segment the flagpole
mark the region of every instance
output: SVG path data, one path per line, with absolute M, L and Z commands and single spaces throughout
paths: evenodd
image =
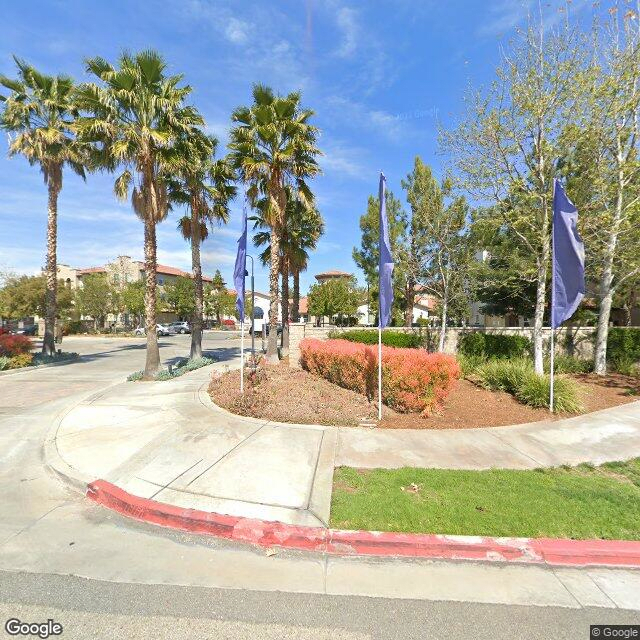
M 241 394 L 245 393 L 244 392 L 244 319 L 241 320 L 241 367 L 240 386 Z
M 550 321 L 551 334 L 550 339 L 550 389 L 549 404 L 550 412 L 554 413 L 554 369 L 555 351 L 554 340 L 555 336 L 554 321 L 553 317 L 555 304 L 555 262 L 556 258 L 555 253 L 554 222 L 554 215 L 552 215 L 551 230 L 552 253 L 551 272 L 551 298 Z M 555 200 L 556 181 L 554 179 L 554 184 L 553 195 Z
M 379 314 L 378 341 L 378 420 L 381 421 L 382 419 L 382 339 L 381 341 L 382 329 L 380 319 L 380 312 Z

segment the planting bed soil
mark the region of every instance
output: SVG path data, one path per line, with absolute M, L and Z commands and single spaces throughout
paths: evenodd
M 377 424 L 377 405 L 356 392 L 347 390 L 303 370 L 282 365 L 266 366 L 255 384 L 246 383 L 244 399 L 239 392 L 239 374 L 237 370 L 214 376 L 209 389 L 212 400 L 218 405 L 236 414 L 284 422 L 347 426 L 360 426 L 364 424 Z M 426 418 L 416 414 L 401 414 L 383 406 L 383 421 L 376 426 L 383 428 L 426 429 L 450 429 L 501 426 L 569 417 L 565 414 L 551 415 L 547 409 L 536 409 L 522 404 L 509 394 L 484 390 L 468 380 L 457 380 L 440 411 Z M 640 380 L 613 374 L 602 378 L 591 375 L 573 376 L 580 384 L 586 413 L 640 399 L 640 395 L 629 395 L 630 387 L 640 394 Z

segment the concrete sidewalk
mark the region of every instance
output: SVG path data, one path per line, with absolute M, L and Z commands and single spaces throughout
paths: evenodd
M 91 396 L 71 409 L 55 426 L 45 445 L 47 461 L 59 473 L 84 490 L 89 482 L 99 479 L 107 480 L 134 495 L 181 507 L 308 526 L 326 526 L 328 522 L 337 431 L 313 426 L 284 425 L 232 416 L 211 404 L 206 393 L 212 368 L 206 367 L 171 381 L 146 383 L 120 383 Z

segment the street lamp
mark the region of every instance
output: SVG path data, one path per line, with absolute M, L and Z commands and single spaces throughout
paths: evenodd
M 251 309 L 251 342 L 252 358 L 253 364 L 255 367 L 255 325 L 254 321 L 255 315 L 255 298 L 254 275 L 254 259 L 252 255 L 247 254 L 247 257 L 251 259 L 251 298 L 252 302 Z M 249 275 L 245 269 L 245 276 Z

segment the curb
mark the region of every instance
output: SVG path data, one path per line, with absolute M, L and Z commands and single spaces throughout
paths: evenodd
M 46 368 L 63 366 L 69 364 L 80 361 L 83 356 L 77 355 L 74 357 L 68 358 L 62 361 L 58 362 L 45 363 L 36 365 L 30 365 L 14 369 L 0 371 L 0 377 L 9 376 L 36 370 L 40 370 Z
M 319 552 L 336 555 L 387 557 L 407 557 L 437 560 L 461 560 L 522 563 L 558 566 L 613 566 L 640 569 L 640 541 L 503 538 L 338 530 L 320 527 L 307 527 L 220 514 L 182 508 L 134 496 L 105 480 L 96 480 L 87 486 L 86 496 L 94 502 L 133 519 L 179 530 L 268 547 Z

